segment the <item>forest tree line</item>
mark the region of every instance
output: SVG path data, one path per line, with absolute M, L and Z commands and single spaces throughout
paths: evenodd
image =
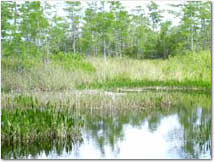
M 116 56 L 121 57 L 126 56 L 134 58 L 168 58 L 170 55 L 183 54 L 190 51 L 194 53 L 203 50 L 208 50 L 210 47 L 210 34 L 211 22 L 210 3 L 197 1 L 177 4 L 169 4 L 172 8 L 165 11 L 160 10 L 158 3 L 151 1 L 146 6 L 149 12 L 147 15 L 145 9 L 141 6 L 137 6 L 131 12 L 126 9 L 120 1 L 104 1 L 92 0 L 87 2 L 87 7 L 84 8 L 81 1 L 64 1 L 63 9 L 67 16 L 61 16 L 57 14 L 57 6 L 46 2 L 35 1 L 19 3 L 12 1 L 5 1 L 1 2 L 1 25 L 2 56 L 9 56 L 13 55 L 20 56 L 41 56 L 47 60 L 51 55 L 71 53 L 76 53 L 83 54 L 87 56 L 101 56 L 105 58 L 112 56 Z M 163 15 L 163 11 L 175 18 L 180 20 L 178 25 L 173 25 L 173 21 L 164 20 Z M 179 12 L 172 9 L 174 8 L 179 8 Z

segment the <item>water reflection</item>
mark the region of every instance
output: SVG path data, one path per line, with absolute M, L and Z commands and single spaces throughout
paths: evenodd
M 123 158 L 133 159 L 137 158 L 146 159 L 160 159 L 175 158 L 173 159 L 186 158 L 190 159 L 197 158 L 210 158 L 210 138 L 211 116 L 208 109 L 199 107 L 193 108 L 179 108 L 179 107 L 167 112 L 156 111 L 148 113 L 134 112 L 131 111 L 118 115 L 119 113 L 114 116 L 107 114 L 98 117 L 94 114 L 89 116 L 85 128 L 85 133 L 90 138 L 85 138 L 88 143 L 83 144 L 79 149 L 79 156 L 69 156 L 75 158 L 89 158 L 88 156 L 92 154 L 91 150 L 93 150 L 93 158 Z
M 79 114 L 84 118 L 84 125 L 82 132 L 83 139 L 82 143 L 76 144 L 67 141 L 59 145 L 48 143 L 42 143 L 42 145 L 22 146 L 3 146 L 2 154 L 4 158 L 17 158 L 62 159 L 90 159 L 103 158 L 112 159 L 116 158 L 127 159 L 203 159 L 203 158 L 207 159 L 211 158 L 210 152 L 211 142 L 211 113 L 210 104 L 200 100 L 202 99 L 201 94 L 194 98 L 195 101 L 188 102 L 182 101 L 169 109 L 162 109 L 158 107 L 154 110 L 149 111 L 135 110 L 123 110 L 119 109 L 103 110 L 91 110 L 86 108 L 81 110 Z M 206 98 L 210 99 L 210 94 L 205 97 Z

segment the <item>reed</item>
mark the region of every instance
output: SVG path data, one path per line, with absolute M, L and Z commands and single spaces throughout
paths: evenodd
M 205 89 L 209 91 L 211 88 L 211 56 L 209 51 L 203 51 L 196 54 L 192 54 L 180 55 L 164 60 L 159 59 L 155 60 L 137 60 L 129 58 L 108 58 L 106 62 L 100 57 L 76 58 L 73 56 L 64 56 L 62 55 L 51 58 L 50 62 L 44 65 L 42 62 L 37 59 L 31 58 L 27 58 L 22 61 L 17 61 L 18 58 L 14 57 L 2 58 L 2 91 L 21 91 L 31 90 L 54 91 L 58 90 L 81 89 L 114 89 L 120 87 L 127 87 L 131 88 L 136 87 L 159 86 L 197 88 Z
M 25 107 L 18 107 L 11 109 L 3 108 L 2 111 L 1 126 L 2 124 L 1 135 L 1 139 L 2 143 L 10 144 L 19 143 L 29 144 L 40 141 L 46 141 L 50 139 L 54 141 L 69 140 L 76 141 L 81 140 L 81 136 L 80 129 L 83 124 L 83 122 L 80 117 L 75 116 L 73 112 L 65 110 L 66 109 L 61 110 L 55 109 L 52 105 L 46 104 L 46 106 L 42 108 L 38 108 L 31 105 L 35 104 L 34 101 L 24 97 L 19 97 L 19 106 L 21 105 Z M 31 106 L 33 107 L 29 107 L 29 103 Z

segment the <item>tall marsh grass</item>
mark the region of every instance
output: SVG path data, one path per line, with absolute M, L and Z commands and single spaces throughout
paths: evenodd
M 5 109 L 4 104 L 2 109 L 1 128 L 1 142 L 4 144 L 30 144 L 32 143 L 51 140 L 61 142 L 59 141 L 64 140 L 77 141 L 82 140 L 81 137 L 80 129 L 83 122 L 81 117 L 77 117 L 74 113 L 65 109 L 58 109 L 54 107 L 48 103 L 42 106 L 45 107 L 39 107 L 39 102 L 31 97 L 27 96 L 19 96 L 14 98 L 13 103 L 17 106 L 12 108 L 8 105 Z M 6 102 L 10 101 L 8 98 Z
M 37 90 L 61 90 L 85 88 L 103 88 L 128 87 L 157 86 L 172 86 L 195 87 L 202 87 L 207 89 L 211 89 L 211 57 L 209 51 L 205 51 L 195 54 L 178 55 L 165 60 L 157 59 L 159 60 L 139 60 L 127 58 L 109 58 L 105 61 L 99 57 L 91 57 L 85 58 L 77 56 L 67 55 L 66 56 L 62 55 L 52 57 L 48 64 L 43 64 L 40 60 L 32 58 L 27 58 L 20 62 L 17 57 L 2 58 L 2 90 L 7 91 L 16 90 L 14 91 Z

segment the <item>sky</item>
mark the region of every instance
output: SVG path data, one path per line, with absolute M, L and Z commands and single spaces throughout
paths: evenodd
M 147 7 L 146 7 L 149 2 L 151 1 L 145 1 L 147 0 L 142 1 L 138 0 L 122 0 L 121 3 L 129 10 L 133 9 L 137 6 L 142 6 L 145 10 L 146 13 L 148 13 Z M 168 1 L 162 1 L 158 0 L 160 1 L 154 1 L 159 5 L 159 9 L 161 10 L 165 10 L 172 9 L 178 11 L 179 11 L 179 9 L 173 8 L 168 5 L 169 4 L 178 4 L 182 2 L 181 0 L 179 1 L 172 1 L 174 0 Z M 179 19 L 177 17 L 177 19 L 173 17 L 166 12 L 164 12 L 163 15 L 162 14 L 164 20 L 171 20 L 173 23 L 175 25 L 179 23 Z
M 148 13 L 147 6 L 146 8 L 147 4 L 151 1 L 145 0 L 120 0 L 121 3 L 126 9 L 127 10 L 131 12 L 131 10 L 135 8 L 137 6 L 142 6 L 142 8 L 144 8 L 146 14 Z M 176 11 L 179 11 L 179 9 L 173 8 L 168 5 L 169 4 L 176 4 L 181 3 L 186 1 L 182 0 L 170 0 L 172 1 L 167 0 L 163 1 L 164 0 L 156 0 L 155 2 L 159 5 L 159 9 L 161 10 L 165 10 L 172 9 Z M 49 0 L 48 2 L 53 5 L 56 5 L 57 7 L 57 14 L 60 16 L 65 16 L 66 14 L 63 9 L 65 7 L 63 2 L 65 1 L 59 0 Z M 178 25 L 179 21 L 179 18 L 175 18 L 174 16 L 170 15 L 166 12 L 162 13 L 162 14 L 164 22 L 165 20 L 169 20 L 171 21 L 173 25 Z M 86 7 L 87 6 L 87 2 L 91 0 L 80 0 L 82 5 L 82 6 Z

